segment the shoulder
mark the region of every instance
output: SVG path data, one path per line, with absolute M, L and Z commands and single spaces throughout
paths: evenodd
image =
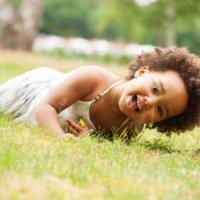
M 117 76 L 108 70 L 102 67 L 94 65 L 89 65 L 91 66 L 86 66 L 80 67 L 76 69 L 71 72 L 70 81 L 72 85 L 73 83 L 74 89 L 74 90 L 83 92 L 82 97 L 84 96 L 86 99 L 87 100 L 91 98 L 100 92 L 104 90 L 116 79 L 117 79 Z M 65 81 L 69 83 L 69 79 Z

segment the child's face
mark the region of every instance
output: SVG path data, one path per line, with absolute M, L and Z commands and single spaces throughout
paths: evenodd
M 159 122 L 167 119 L 171 117 L 182 113 L 186 107 L 188 99 L 188 95 L 186 89 L 182 80 L 176 72 L 172 71 L 167 71 L 163 72 L 153 71 L 149 70 L 148 66 L 139 69 L 135 74 L 135 78 L 127 82 L 125 86 L 119 101 L 119 107 L 121 111 L 134 121 L 138 123 Z

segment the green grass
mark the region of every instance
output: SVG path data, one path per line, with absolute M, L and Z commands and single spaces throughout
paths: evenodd
M 192 131 L 179 136 L 173 133 L 171 137 L 164 136 L 158 133 L 154 130 L 145 130 L 140 139 L 131 141 L 130 145 L 126 145 L 120 139 L 116 139 L 112 142 L 93 136 L 83 138 L 76 142 L 70 140 L 66 141 L 55 137 L 46 131 L 35 127 L 31 128 L 21 124 L 16 124 L 10 120 L 0 116 L 0 199 L 27 199 L 31 200 L 40 199 L 48 199 L 52 200 L 63 199 L 112 199 L 135 200 L 145 199 L 154 200 L 158 199 L 167 200 L 199 200 L 200 196 L 200 129 L 197 128 Z M 23 65 L 14 65 L 7 64 L 0 76 L 0 80 L 2 81 L 25 70 Z

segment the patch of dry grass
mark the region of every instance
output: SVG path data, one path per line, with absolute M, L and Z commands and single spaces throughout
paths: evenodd
M 43 66 L 47 66 L 49 67 L 56 68 L 59 70 L 67 71 L 76 68 L 80 66 L 89 65 L 98 65 L 104 67 L 105 67 L 118 75 L 122 77 L 127 73 L 127 68 L 128 64 L 127 62 L 127 66 L 124 66 L 116 64 L 114 66 L 110 64 L 98 63 L 94 63 L 94 61 L 90 62 L 82 59 L 76 59 L 76 60 L 60 58 L 51 57 L 36 53 L 27 52 L 21 51 L 1 50 L 0 51 L 0 66 L 10 66 L 14 65 L 16 66 L 20 66 L 28 70 L 32 68 Z

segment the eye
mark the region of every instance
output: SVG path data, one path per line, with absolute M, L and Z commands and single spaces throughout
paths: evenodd
M 160 117 L 162 117 L 163 113 L 163 108 L 162 110 L 161 106 L 157 106 L 157 111 Z
M 154 81 L 153 80 L 152 92 L 155 94 L 159 92 L 159 88 L 156 82 Z

